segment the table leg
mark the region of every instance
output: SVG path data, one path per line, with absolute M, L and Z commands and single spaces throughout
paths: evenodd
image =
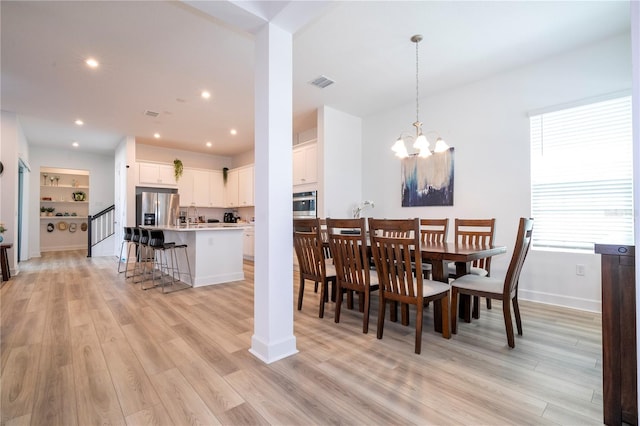
M 459 294 L 459 306 L 458 308 L 459 312 L 458 316 L 466 322 L 470 324 L 472 315 L 471 311 L 472 311 L 471 297 L 468 295 Z M 470 262 L 456 262 L 456 275 L 457 277 L 465 275 L 470 272 Z
M 8 258 L 7 251 L 8 247 L 2 247 L 0 250 L 0 260 L 2 275 L 2 280 L 4 281 L 8 281 L 10 277 L 10 271 Z

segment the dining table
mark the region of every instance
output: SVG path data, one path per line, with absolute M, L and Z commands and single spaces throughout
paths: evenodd
M 421 244 L 421 255 L 423 262 L 427 262 L 433 266 L 431 272 L 433 281 L 449 282 L 449 273 L 448 264 L 454 262 L 456 266 L 456 276 L 461 276 L 470 273 L 472 261 L 506 253 L 506 246 L 498 245 L 479 245 L 448 242 L 445 243 Z M 471 298 L 465 295 L 460 295 L 459 306 L 459 316 L 467 322 L 471 322 L 471 318 L 479 318 L 479 305 L 477 302 L 473 308 L 473 314 L 471 306 Z
M 421 253 L 422 261 L 432 265 L 431 275 L 434 281 L 449 283 L 449 273 L 448 264 L 454 262 L 456 266 L 456 276 L 461 276 L 470 273 L 471 266 L 473 261 L 497 255 L 506 253 L 506 246 L 493 244 L 489 245 L 467 244 L 452 242 L 447 242 L 443 243 L 421 243 Z M 471 318 L 479 318 L 479 305 L 477 302 L 472 308 L 471 297 L 461 294 L 459 297 L 459 317 L 466 322 L 471 322 Z M 329 243 L 325 240 L 322 247 L 329 248 Z M 370 246 L 368 247 L 368 256 L 371 256 Z M 335 301 L 335 295 L 332 294 L 332 301 Z M 370 245 L 370 241 L 367 237 L 367 245 Z

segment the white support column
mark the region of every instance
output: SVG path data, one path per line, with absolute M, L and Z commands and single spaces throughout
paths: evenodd
M 255 210 L 256 215 L 255 236 L 256 252 L 254 282 L 254 331 L 250 352 L 267 364 L 297 353 L 295 337 L 293 333 L 293 298 L 292 185 L 292 35 L 271 23 L 267 23 L 256 33 L 255 90 Z

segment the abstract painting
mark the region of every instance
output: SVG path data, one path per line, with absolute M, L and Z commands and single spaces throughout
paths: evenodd
M 402 207 L 429 206 L 452 206 L 454 190 L 454 147 L 442 153 L 433 153 L 430 157 L 422 158 L 416 155 L 403 159 L 401 168 L 402 178 L 401 187 Z

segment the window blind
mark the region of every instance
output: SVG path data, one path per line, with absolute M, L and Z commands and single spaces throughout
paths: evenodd
M 534 248 L 592 251 L 596 242 L 625 242 L 633 240 L 633 174 L 631 97 L 628 96 L 537 115 L 530 116 L 531 162 L 531 193 L 532 217 L 536 220 L 532 243 Z

